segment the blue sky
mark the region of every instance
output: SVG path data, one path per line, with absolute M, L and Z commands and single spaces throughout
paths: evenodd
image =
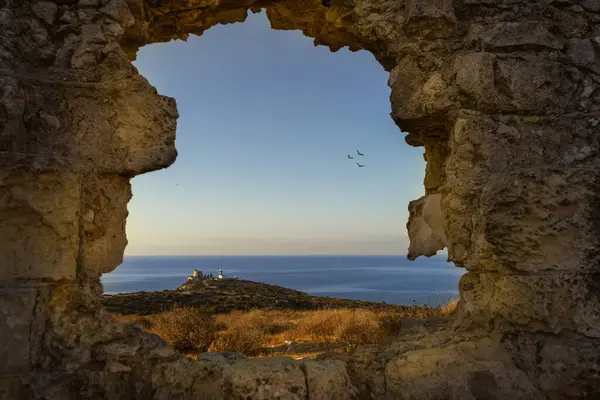
M 177 161 L 170 168 L 135 177 L 127 224 L 129 242 L 127 255 L 274 254 L 405 254 L 407 249 L 406 227 L 408 202 L 423 195 L 424 152 L 404 144 L 404 135 L 390 118 L 388 75 L 369 52 L 350 53 L 346 48 L 332 54 L 327 47 L 314 47 L 311 40 L 297 31 L 272 31 L 264 13 L 249 16 L 246 23 L 213 27 L 201 37 L 148 46 L 141 49 L 135 64 L 143 75 L 163 94 L 177 98 L 179 116 L 176 144 L 179 154 Z M 355 155 L 358 148 L 366 155 L 349 161 L 347 154 Z M 367 166 L 359 169 L 354 162 L 358 160 Z

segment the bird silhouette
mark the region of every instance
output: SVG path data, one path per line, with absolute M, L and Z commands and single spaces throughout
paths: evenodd
M 361 165 L 361 164 L 357 162 L 358 167 L 360 168 L 365 167 L 365 165 Z
M 354 157 L 353 157 L 348 154 L 348 158 L 350 159 L 354 159 Z
M 364 156 L 364 154 L 357 150 L 357 154 L 361 156 Z

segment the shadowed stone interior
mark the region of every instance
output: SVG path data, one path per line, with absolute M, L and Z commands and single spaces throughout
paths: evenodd
M 256 0 L 0 0 L 0 371 L 0 399 L 339 399 L 362 398 L 425 399 L 600 399 L 600 7 L 596 0 Z M 98 303 L 99 276 L 119 266 L 126 245 L 125 226 L 132 176 L 169 166 L 177 158 L 174 143 L 177 113 L 175 100 L 158 94 L 131 63 L 140 46 L 200 34 L 213 25 L 239 22 L 264 7 L 273 29 L 297 29 L 332 49 L 369 50 L 390 74 L 392 116 L 411 146 L 424 146 L 426 161 L 425 196 L 409 204 L 410 259 L 446 248 L 453 263 L 468 270 L 461 280 L 459 309 L 453 319 L 406 323 L 403 333 L 391 347 L 363 346 L 351 354 L 321 356 L 319 361 L 294 361 L 284 358 L 252 359 L 230 354 L 201 354 L 197 362 L 175 354 L 160 338 L 114 320 Z

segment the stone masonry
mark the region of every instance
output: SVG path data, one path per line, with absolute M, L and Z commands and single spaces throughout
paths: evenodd
M 329 3 L 313 0 L 0 0 L 0 399 L 413 399 L 599 399 L 600 395 L 600 4 L 599 0 L 335 0 Z M 125 231 L 131 177 L 172 165 L 176 157 L 174 142 L 178 115 L 175 100 L 158 94 L 131 63 L 141 46 L 199 35 L 214 25 L 243 22 L 248 13 L 265 9 L 273 29 L 296 29 L 334 51 L 342 47 L 371 52 L 390 75 L 392 117 L 412 146 L 423 146 L 426 160 L 425 196 L 409 204 L 410 258 L 429 256 L 446 247 L 453 263 L 468 270 L 460 282 L 460 305 L 454 320 L 408 324 L 403 336 L 386 348 L 365 347 L 347 355 L 325 356 L 319 361 L 294 361 L 283 358 L 249 360 L 239 355 L 205 354 L 195 361 L 177 356 L 159 337 L 141 332 L 136 326 L 118 323 L 99 305 L 97 295 L 103 291 L 98 277 L 120 265 L 127 241 Z

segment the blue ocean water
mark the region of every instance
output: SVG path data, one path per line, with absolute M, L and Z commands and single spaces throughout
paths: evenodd
M 114 271 L 101 277 L 106 293 L 115 293 L 174 289 L 185 282 L 194 269 L 215 275 L 220 267 L 226 276 L 278 285 L 306 292 L 313 295 L 372 301 L 382 301 L 395 304 L 437 304 L 439 298 L 443 301 L 458 296 L 457 283 L 465 270 L 447 262 L 445 257 L 439 256 L 408 261 L 405 256 L 175 256 L 130 256 Z

